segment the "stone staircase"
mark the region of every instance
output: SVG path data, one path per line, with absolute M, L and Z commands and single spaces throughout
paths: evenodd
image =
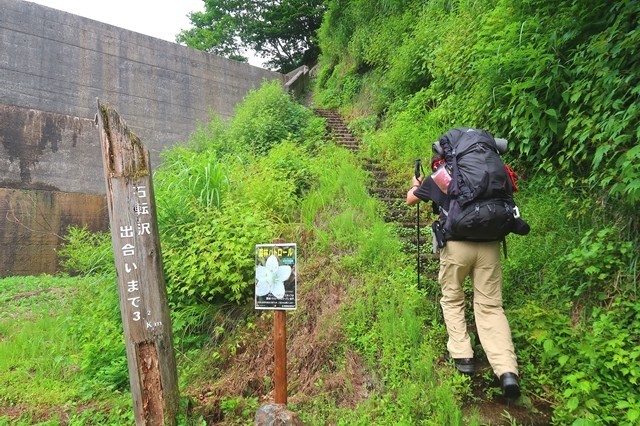
M 406 205 L 406 193 L 409 187 L 409 182 L 403 187 L 390 186 L 387 172 L 382 165 L 370 158 L 362 158 L 362 167 L 373 176 L 373 185 L 369 190 L 371 194 L 383 202 L 386 207 L 385 221 L 396 223 L 399 228 L 399 235 L 404 243 L 404 247 L 407 252 L 416 256 L 416 267 L 418 263 L 418 255 L 419 253 L 420 274 L 422 282 L 427 277 L 435 279 L 434 268 L 429 268 L 429 264 L 438 260 L 432 252 L 432 243 L 430 229 L 431 218 L 429 214 L 430 206 L 422 202 L 419 207 Z M 344 147 L 356 153 L 360 150 L 360 145 L 358 140 L 347 127 L 337 111 L 328 109 L 314 109 L 315 114 L 325 119 L 327 124 L 330 137 L 340 146 Z M 419 219 L 420 232 L 418 234 L 418 217 Z

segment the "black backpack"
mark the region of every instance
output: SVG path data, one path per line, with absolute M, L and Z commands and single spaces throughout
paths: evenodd
M 442 228 L 444 232 L 445 240 L 460 240 L 487 241 L 504 240 L 505 236 L 512 232 L 523 235 L 529 233 L 529 226 L 521 219 L 513 198 L 513 184 L 501 157 L 494 136 L 485 130 L 462 127 L 453 129 L 438 139 L 442 149 L 446 165 L 452 175 L 448 188 L 449 201 L 448 210 L 441 209 L 443 220 Z

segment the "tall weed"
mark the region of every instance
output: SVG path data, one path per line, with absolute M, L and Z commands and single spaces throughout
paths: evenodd
M 560 422 L 573 421 L 580 419 L 608 424 L 631 425 L 636 424 L 640 419 L 640 397 L 629 390 L 637 387 L 640 380 L 640 332 L 636 326 L 640 321 L 640 302 L 617 299 L 610 310 L 596 309 L 592 316 L 591 326 L 579 330 L 578 339 L 571 342 L 556 342 L 561 354 L 559 360 L 563 368 L 562 389 L 562 402 L 555 411 L 554 420 Z M 548 353 L 548 356 L 557 357 L 557 353 Z M 562 350 L 563 346 L 571 351 Z
M 154 172 L 154 184 L 159 228 L 165 235 L 169 235 L 173 227 L 192 221 L 198 211 L 219 208 L 228 186 L 227 170 L 225 164 L 219 161 L 218 156 L 215 151 L 205 150 L 198 152 L 185 147 L 177 146 L 163 153 L 161 166 Z
M 89 232 L 88 228 L 84 227 L 70 226 L 67 230 L 64 241 L 61 247 L 57 252 L 60 264 L 64 271 L 71 274 L 96 275 L 101 275 L 110 274 L 115 273 L 114 256 L 111 244 L 111 237 L 109 233 L 103 232 Z

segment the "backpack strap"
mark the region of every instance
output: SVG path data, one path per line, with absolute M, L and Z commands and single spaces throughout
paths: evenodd
M 451 132 L 449 132 L 445 135 L 440 136 L 439 141 L 444 153 L 444 157 L 446 165 L 450 168 L 451 178 L 452 178 L 447 193 L 450 198 L 454 199 L 458 197 L 460 190 L 459 182 L 458 177 L 458 171 L 457 167 L 456 156 L 451 140 L 449 138 Z

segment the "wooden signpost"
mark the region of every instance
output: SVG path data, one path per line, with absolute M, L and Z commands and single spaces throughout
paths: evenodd
M 116 111 L 98 101 L 97 123 L 99 128 L 105 174 L 110 224 L 118 281 L 119 300 L 126 344 L 126 350 L 136 425 L 175 425 L 179 396 L 176 364 L 165 283 L 164 279 L 148 150 L 128 128 Z
M 280 240 L 274 240 L 274 244 L 256 244 L 256 272 L 255 309 L 274 310 L 274 404 L 269 404 L 259 408 L 254 419 L 254 426 L 282 425 L 299 426 L 303 424 L 297 414 L 289 410 L 287 406 L 287 350 L 286 311 L 297 309 L 297 247 L 295 243 L 284 243 Z
M 256 246 L 256 292 L 255 305 L 256 309 L 265 309 L 274 310 L 274 399 L 276 404 L 287 405 L 287 384 L 286 323 L 286 310 L 296 310 L 297 303 L 296 243 L 284 243 L 277 240 L 272 244 L 260 244 Z
M 286 346 L 286 311 L 282 310 L 275 310 L 274 315 L 274 403 L 287 405 L 288 399 L 287 361 Z

